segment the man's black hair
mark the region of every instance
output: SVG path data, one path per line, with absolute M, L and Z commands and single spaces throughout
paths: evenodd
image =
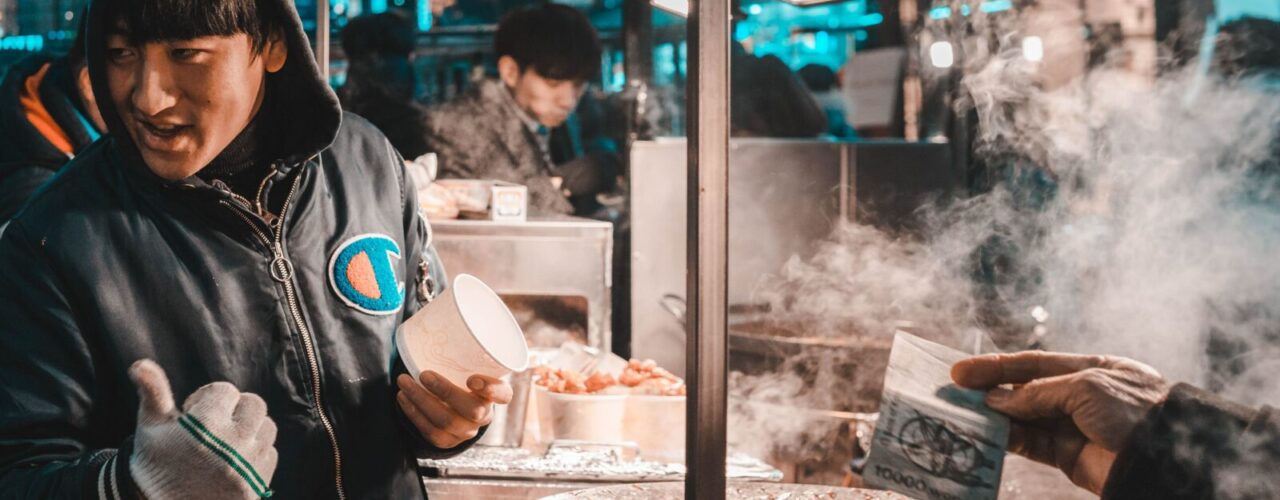
M 283 27 L 283 15 L 276 2 L 264 2 L 256 0 L 115 0 L 108 3 L 107 18 L 109 25 L 121 28 L 131 44 L 140 45 L 151 42 L 186 40 L 210 36 L 229 36 L 244 33 L 252 40 L 254 51 L 260 53 L 271 36 Z
M 500 21 L 495 38 L 494 46 L 497 57 L 508 56 L 513 58 L 522 71 L 533 70 L 542 77 L 555 80 L 574 81 L 590 81 L 599 74 L 601 61 L 602 47 L 596 32 L 585 15 L 571 7 L 549 3 L 543 3 L 537 6 L 516 11 L 507 15 Z
M 87 9 L 80 14 L 76 34 L 67 54 L 66 59 L 70 67 L 77 70 L 85 66 L 86 62 L 86 50 L 85 46 L 86 42 L 87 17 Z
M 1239 77 L 1255 74 L 1280 74 L 1280 22 L 1267 19 L 1246 16 L 1224 24 L 1218 32 L 1215 50 L 1212 63 L 1224 77 Z
M 361 16 L 351 20 L 341 31 L 342 45 L 348 59 L 361 59 L 373 56 L 387 57 L 391 56 L 406 57 L 414 50 L 417 34 L 417 27 L 414 21 L 399 10 L 377 14 Z

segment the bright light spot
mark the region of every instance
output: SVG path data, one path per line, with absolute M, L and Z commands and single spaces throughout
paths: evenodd
M 937 20 L 946 19 L 951 16 L 951 9 L 948 7 L 936 7 L 929 10 L 929 18 Z
M 71 21 L 73 20 L 75 15 L 74 12 L 69 10 L 65 12 L 64 17 L 65 21 Z
M 1036 36 L 1028 36 L 1022 40 L 1022 47 L 1023 57 L 1027 60 L 1033 62 L 1039 62 L 1043 60 L 1044 54 L 1044 49 L 1042 39 Z
M 370 12 L 375 14 L 380 13 L 386 12 L 388 8 L 387 0 L 372 0 L 369 4 L 369 8 Z
M 1046 322 L 1050 316 L 1048 311 L 1042 306 L 1036 306 L 1031 310 L 1031 315 L 1037 322 L 1042 323 Z
M 950 68 L 954 63 L 954 55 L 952 45 L 946 41 L 941 41 L 932 43 L 929 49 L 930 59 L 933 66 L 939 68 Z
M 429 31 L 434 23 L 433 14 L 431 10 L 430 2 L 427 0 L 419 0 L 416 13 L 418 30 L 424 32 Z
M 758 4 L 752 4 L 748 9 L 749 14 L 754 15 L 760 15 L 763 11 L 763 7 Z
M 684 17 L 688 17 L 689 9 L 689 0 L 650 0 L 652 5 L 677 15 Z
M 1011 9 L 1013 5 L 1011 0 L 995 0 L 984 2 L 980 5 L 980 10 L 985 13 L 991 13 L 1003 11 Z

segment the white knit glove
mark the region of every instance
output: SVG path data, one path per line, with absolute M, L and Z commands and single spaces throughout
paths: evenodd
M 277 432 L 276 424 L 267 416 L 267 405 L 258 395 L 241 392 L 229 382 L 216 382 L 203 386 L 185 400 L 182 413 L 177 411 L 167 377 L 162 369 L 152 360 L 140 360 L 131 367 L 129 373 L 139 392 L 140 404 L 133 454 L 130 459 L 131 475 L 141 494 L 149 500 L 185 499 L 189 500 L 246 499 L 271 496 L 269 485 L 279 457 L 273 445 Z

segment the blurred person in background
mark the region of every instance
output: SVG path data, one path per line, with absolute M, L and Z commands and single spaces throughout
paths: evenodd
M 620 162 L 616 156 L 603 151 L 572 158 L 552 158 L 552 130 L 565 124 L 574 112 L 590 81 L 599 75 L 602 49 L 598 36 L 585 15 L 569 6 L 544 3 L 507 14 L 499 24 L 494 42 L 499 78 L 482 80 L 463 94 L 428 111 L 427 142 L 430 150 L 438 154 L 440 178 L 491 179 L 523 184 L 529 188 L 530 211 L 535 214 L 575 214 L 572 197 L 592 197 L 615 189 Z
M 61 167 L 99 137 L 105 129 L 90 86 L 84 51 L 84 24 L 83 16 L 69 54 L 61 57 L 43 53 L 30 55 L 9 68 L 0 87 L 0 226 L 11 219 L 37 188 L 56 173 Z
M 736 137 L 811 138 L 825 134 L 828 126 L 826 114 L 803 83 L 779 57 L 772 55 L 756 56 L 746 51 L 743 45 L 735 41 L 731 49 L 731 134 Z
M 337 91 L 344 109 L 367 119 L 383 132 L 404 158 L 414 159 L 428 152 L 425 124 L 426 108 L 416 101 L 417 80 L 412 61 L 418 31 L 416 22 L 401 11 L 395 10 L 385 13 L 362 16 L 351 20 L 341 32 L 342 43 L 348 62 L 346 84 Z
M 1012 418 L 1008 449 L 1013 452 L 1060 469 L 1073 483 L 1107 499 L 1211 500 L 1280 499 L 1280 414 L 1272 407 L 1253 408 L 1238 404 L 1187 384 L 1172 384 L 1149 366 L 1126 358 L 1027 351 L 1013 354 L 992 354 L 968 358 L 953 365 L 951 375 L 959 386 L 987 390 L 986 402 L 991 408 Z
M 755 56 L 740 42 L 733 40 L 731 48 L 731 134 L 736 137 L 813 138 L 826 133 L 828 126 L 826 113 L 803 82 L 782 59 L 773 55 Z M 741 0 L 731 0 L 732 19 L 735 24 L 748 18 L 747 14 L 741 7 Z
M 838 74 L 828 66 L 815 63 L 804 66 L 797 71 L 798 76 L 812 93 L 815 100 L 823 110 L 826 115 L 828 124 L 827 134 L 837 138 L 852 138 L 856 135 L 846 121 L 845 100 Z

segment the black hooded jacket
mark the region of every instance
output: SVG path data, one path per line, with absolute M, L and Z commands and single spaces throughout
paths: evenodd
M 177 402 L 208 382 L 225 381 L 263 397 L 278 428 L 279 463 L 271 487 L 279 498 L 341 498 L 383 499 L 421 498 L 425 495 L 415 456 L 445 456 L 465 449 L 435 450 L 408 424 L 396 406 L 393 374 L 403 370 L 391 341 L 394 330 L 432 292 L 422 283 L 443 277 L 438 266 L 429 265 L 430 235 L 399 157 L 382 134 L 365 121 L 342 112 L 316 66 L 292 1 L 273 0 L 287 15 L 288 60 L 281 71 L 268 77 L 267 101 L 288 119 L 271 138 L 281 152 L 265 190 L 268 205 L 279 207 L 277 223 L 269 224 L 240 199 L 195 177 L 166 182 L 147 168 L 127 134 L 106 137 L 82 152 L 39 190 L 0 239 L 0 498 L 129 498 L 135 493 L 127 465 L 139 400 L 125 370 L 137 359 L 152 358 L 167 371 Z M 89 66 L 96 94 L 105 95 L 103 4 L 110 0 L 97 0 L 89 11 Z M 113 106 L 106 100 L 99 105 L 109 130 L 124 130 Z
M 11 218 L 41 183 L 47 180 L 72 157 L 58 148 L 30 122 L 20 101 L 30 78 L 47 67 L 46 72 L 37 89 L 41 103 L 66 136 L 74 152 L 81 151 L 97 138 L 97 133 L 84 117 L 81 100 L 75 87 L 73 71 L 65 59 L 58 59 L 45 54 L 32 54 L 10 67 L 0 85 L 0 225 Z

